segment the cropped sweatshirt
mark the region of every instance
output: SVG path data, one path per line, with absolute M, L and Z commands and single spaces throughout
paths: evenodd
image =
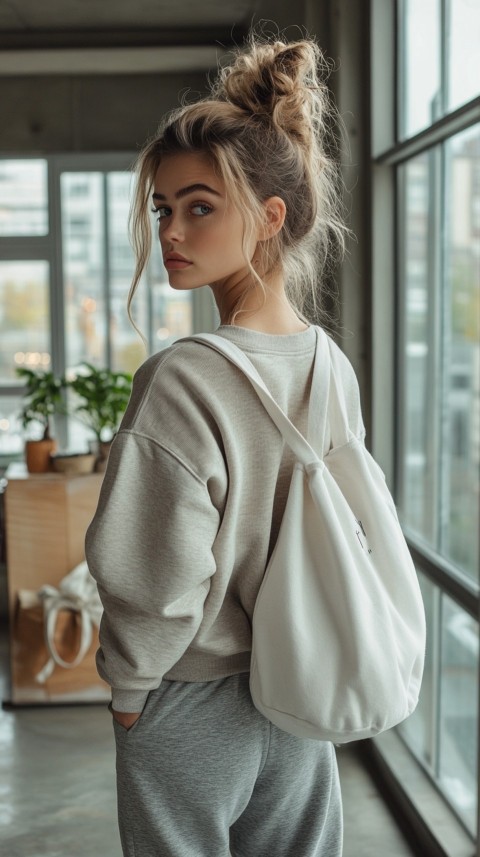
M 98 672 L 112 688 L 112 707 L 122 712 L 141 712 L 148 695 L 164 679 L 202 683 L 250 670 L 251 624 L 256 597 L 277 537 L 288 493 L 294 458 L 245 375 L 222 355 L 202 343 L 181 340 L 147 360 L 135 374 L 130 402 L 111 450 L 97 509 L 86 536 L 86 558 L 104 607 L 97 658 Z M 272 335 L 236 326 L 221 325 L 215 332 L 238 345 L 252 361 L 279 405 L 302 433 L 306 434 L 316 336 L 313 325 L 296 334 Z M 338 347 L 334 346 L 335 363 L 345 390 L 350 429 L 363 441 L 364 435 L 357 382 L 352 367 Z

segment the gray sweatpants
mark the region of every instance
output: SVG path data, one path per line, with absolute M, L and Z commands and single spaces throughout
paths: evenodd
M 141 717 L 128 732 L 114 720 L 117 754 L 117 781 L 119 824 L 124 857 L 228 857 L 230 852 L 235 857 L 340 857 L 342 850 L 342 810 L 336 758 L 332 744 L 297 738 L 275 727 L 254 708 L 249 691 L 249 675 L 245 673 L 219 680 L 203 683 L 163 681 L 158 689 L 150 693 Z

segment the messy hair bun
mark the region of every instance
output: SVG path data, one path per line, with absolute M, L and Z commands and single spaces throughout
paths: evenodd
M 234 64 L 220 72 L 215 89 L 216 95 L 241 108 L 245 113 L 258 116 L 268 116 L 275 126 L 292 137 L 308 152 L 312 145 L 312 119 L 316 111 L 315 92 L 319 87 L 316 77 L 316 70 L 320 60 L 320 51 L 315 43 L 305 41 L 289 45 L 281 42 L 258 44 L 252 41 L 249 53 L 239 53 Z
M 283 269 L 287 296 L 299 317 L 306 321 L 318 320 L 319 311 L 318 300 L 322 275 L 344 246 L 345 227 L 342 221 L 338 169 L 329 152 L 332 119 L 335 115 L 326 84 L 329 68 L 317 44 L 308 38 L 293 42 L 259 40 L 252 34 L 245 48 L 234 53 L 232 62 L 219 70 L 209 97 L 177 109 L 165 118 L 156 137 L 145 147 L 138 161 L 138 183 L 131 223 L 138 264 L 130 295 L 130 302 L 148 258 L 150 246 L 150 232 L 146 214 L 147 201 L 160 160 L 167 155 L 180 152 L 203 152 L 211 156 L 243 217 L 245 249 L 265 216 L 264 201 L 273 196 L 282 197 L 286 207 L 285 224 L 276 236 L 260 243 L 261 265 L 255 269 L 250 265 L 252 280 L 265 291 L 265 277 L 274 270 Z M 239 303 L 230 320 L 231 324 L 243 308 Z

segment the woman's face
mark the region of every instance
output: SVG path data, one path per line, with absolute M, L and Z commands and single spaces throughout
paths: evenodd
M 220 287 L 228 282 L 234 284 L 249 275 L 242 244 L 243 225 L 240 213 L 226 196 L 224 183 L 216 174 L 208 157 L 203 154 L 181 153 L 165 157 L 159 165 L 155 178 L 152 199 L 159 224 L 159 235 L 164 263 L 171 287 L 181 290 L 207 285 Z M 251 261 L 257 243 L 256 238 L 248 249 Z

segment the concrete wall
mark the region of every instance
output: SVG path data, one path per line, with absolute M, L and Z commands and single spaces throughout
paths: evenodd
M 347 253 L 337 272 L 336 279 L 340 304 L 336 339 L 353 364 L 360 384 L 364 419 L 369 437 L 371 426 L 371 311 L 370 204 L 371 176 L 370 172 L 369 77 L 368 27 L 369 26 L 368 0 L 330 0 L 321 4 L 316 0 L 309 0 L 307 22 L 310 32 L 315 33 L 326 54 L 334 63 L 334 70 L 331 75 L 330 82 L 336 105 L 342 118 L 343 130 L 339 137 L 339 156 L 345 188 L 345 202 L 348 226 L 353 233 L 347 240 Z

